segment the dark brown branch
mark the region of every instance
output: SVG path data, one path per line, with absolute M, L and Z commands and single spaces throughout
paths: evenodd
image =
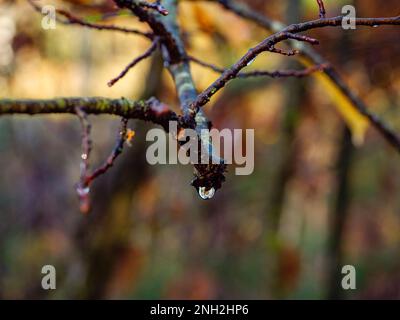
M 127 127 L 128 119 L 124 118 L 121 119 L 121 127 L 117 139 L 116 145 L 104 164 L 90 174 L 89 173 L 89 160 L 92 146 L 92 142 L 90 136 L 91 127 L 86 114 L 79 108 L 77 108 L 77 114 L 80 119 L 82 127 L 82 147 L 80 180 L 76 188 L 80 203 L 80 211 L 85 214 L 89 213 L 91 208 L 90 191 L 90 187 L 94 180 L 108 171 L 113 165 L 117 157 L 122 153 L 127 133 Z
M 321 18 L 325 18 L 326 16 L 326 12 L 325 7 L 323 1 L 324 0 L 317 0 L 317 3 L 319 7 L 319 17 Z
M 329 66 L 326 64 L 322 65 L 317 65 L 301 70 L 284 70 L 270 71 L 256 70 L 248 72 L 241 72 L 237 75 L 237 79 L 238 78 L 263 77 L 264 76 L 275 78 L 280 78 L 297 77 L 299 78 L 307 76 L 317 71 L 322 71 Z M 193 62 L 199 65 L 212 70 L 218 73 L 223 73 L 227 71 L 227 69 L 221 68 L 217 66 L 200 60 L 192 56 L 189 56 L 188 59 Z
M 116 4 L 121 8 L 129 8 L 142 21 L 146 22 L 152 29 L 155 35 L 159 37 L 163 56 L 164 62 L 173 78 L 186 126 L 193 127 L 199 135 L 201 143 L 201 157 L 208 157 L 210 163 L 220 163 L 218 164 L 207 165 L 195 164 L 195 178 L 192 184 L 198 191 L 201 186 L 207 189 L 213 188 L 216 190 L 220 188 L 225 179 L 224 175 L 226 167 L 222 159 L 216 158 L 213 147 L 210 140 L 201 135 L 202 130 L 211 128 L 211 124 L 201 110 L 195 114 L 192 114 L 190 105 L 198 96 L 192 77 L 183 40 L 180 33 L 180 29 L 177 23 L 177 0 L 164 0 L 163 3 L 169 12 L 168 16 L 164 17 L 159 14 L 147 10 L 140 5 L 140 0 L 115 0 Z
M 125 76 L 129 71 L 131 69 L 137 65 L 140 62 L 151 56 L 157 49 L 158 41 L 159 43 L 158 38 L 155 38 L 155 40 L 153 40 L 152 44 L 144 53 L 133 60 L 130 64 L 126 66 L 122 72 L 119 75 L 108 82 L 108 86 L 111 87 L 117 82 Z
M 126 139 L 128 128 L 127 130 L 128 119 L 122 117 L 121 122 L 121 126 L 118 135 L 116 144 L 111 153 L 103 165 L 98 168 L 90 175 L 86 177 L 85 182 L 88 186 L 97 178 L 102 175 L 106 173 L 113 165 L 117 157 L 122 153 Z
M 59 19 L 57 16 L 57 21 L 63 24 L 68 25 L 77 25 L 93 29 L 102 31 L 103 30 L 120 32 L 130 34 L 134 34 L 144 36 L 150 39 L 153 37 L 152 33 L 144 32 L 140 31 L 140 30 L 112 25 L 105 25 L 88 22 L 64 10 L 60 9 L 56 9 L 56 13 L 61 16 L 65 17 L 65 20 Z M 42 14 L 42 7 L 35 2 L 35 0 L 27 0 L 32 6 L 36 11 Z
M 82 20 L 84 19 L 79 18 L 64 10 L 58 9 L 55 11 L 60 15 L 64 16 L 67 20 L 65 21 L 58 20 L 61 22 L 68 25 L 74 24 L 93 29 L 99 30 L 118 31 L 116 32 L 128 33 L 145 36 L 146 37 L 150 39 L 154 36 L 153 35 L 152 33 L 143 32 L 136 29 L 129 28 L 116 26 L 114 25 L 105 25 L 92 23 Z
M 92 147 L 92 142 L 90 137 L 91 129 L 91 125 L 89 122 L 87 114 L 79 107 L 76 107 L 76 113 L 80 121 L 82 129 L 82 150 L 80 168 L 80 180 L 77 185 L 76 189 L 80 202 L 80 211 L 83 213 L 88 213 L 90 209 L 89 186 L 86 182 L 86 178 L 89 170 L 90 164 L 89 160 Z
M 340 26 L 343 18 L 344 17 L 340 16 L 338 17 L 322 19 L 297 24 L 293 24 L 278 32 L 268 37 L 249 51 L 237 62 L 233 66 L 227 70 L 212 84 L 198 96 L 191 106 L 192 114 L 196 114 L 199 109 L 209 101 L 212 96 L 238 75 L 240 71 L 244 68 L 261 53 L 267 51 L 278 43 L 288 39 L 294 39 L 313 43 L 317 40 L 304 36 L 293 36 L 298 33 L 313 29 L 331 26 Z M 358 18 L 355 20 L 357 25 L 369 26 L 384 25 L 400 25 L 400 17 L 393 17 L 389 18 Z
M 390 144 L 400 153 L 400 136 L 381 119 L 376 115 L 369 111 L 362 101 L 348 88 L 339 75 L 333 68 L 329 67 L 325 71 L 329 78 L 336 83 L 339 88 L 345 95 L 353 104 L 359 112 L 367 118 L 370 122 L 382 135 L 386 140 Z
M 169 121 L 178 121 L 179 125 L 183 122 L 177 114 L 170 110 L 168 106 L 153 98 L 141 101 L 134 101 L 123 98 L 119 99 L 112 99 L 96 97 L 90 98 L 59 98 L 46 100 L 0 99 L 0 116 L 4 115 L 23 114 L 32 115 L 55 114 L 76 114 L 76 108 L 78 108 L 87 114 L 96 114 L 94 115 L 107 114 L 114 115 L 129 119 L 137 119 L 151 122 L 160 125 L 167 131 L 169 127 Z
M 80 121 L 82 129 L 82 152 L 81 159 L 82 157 L 81 172 L 81 176 L 84 177 L 86 176 L 89 169 L 89 159 L 92 147 L 92 142 L 90 138 L 91 130 L 91 125 L 88 119 L 88 115 L 79 107 L 76 108 L 76 113 Z
M 288 32 L 286 35 L 287 37 L 287 39 L 291 39 L 296 40 L 302 42 L 307 42 L 312 45 L 318 45 L 319 43 L 320 42 L 316 39 L 308 36 L 295 34 L 293 33 Z
M 358 98 L 346 84 L 335 69 L 331 66 L 324 69 L 325 74 L 329 77 L 332 82 L 352 103 L 358 111 L 369 119 L 371 123 L 399 153 L 400 151 L 400 138 L 387 124 L 374 114 L 370 112 L 362 100 Z M 219 2 L 224 8 L 233 12 L 239 16 L 253 22 L 266 29 L 273 32 L 278 32 L 286 27 L 285 25 L 278 21 L 273 20 L 253 10 L 245 4 L 237 2 L 233 0 L 217 0 L 214 2 Z M 296 45 L 301 49 L 301 53 L 314 64 L 325 64 L 329 65 L 328 61 L 325 59 L 317 52 L 308 46 L 296 43 Z M 398 25 L 400 17 L 396 17 L 392 18 L 386 18 L 388 24 L 394 24 Z M 371 19 L 364 19 L 365 25 L 374 26 L 374 24 L 371 24 Z M 337 16 L 336 20 L 342 18 Z M 356 23 L 361 24 L 360 20 Z
M 280 54 L 286 56 L 293 56 L 299 54 L 299 50 L 290 50 L 286 51 L 282 49 L 274 47 L 269 50 L 271 52 Z

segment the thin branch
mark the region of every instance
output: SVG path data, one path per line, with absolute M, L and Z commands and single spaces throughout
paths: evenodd
M 337 72 L 332 68 L 330 67 L 325 70 L 326 73 L 333 82 L 337 84 L 338 87 L 352 103 L 359 112 L 367 118 L 370 122 L 376 129 L 385 139 L 385 140 L 399 152 L 400 152 L 400 137 L 392 128 L 376 115 L 368 110 L 368 109 L 364 104 L 348 87 L 341 78 Z
M 360 113 L 368 118 L 377 131 L 381 133 L 389 144 L 395 148 L 400 153 L 400 137 L 382 120 L 377 116 L 369 111 L 367 107 L 361 99 L 355 95 L 352 91 L 346 84 L 337 71 L 331 66 L 324 69 L 325 74 L 329 77 L 333 84 L 350 100 L 353 105 Z M 218 2 L 226 9 L 247 20 L 254 22 L 269 31 L 278 32 L 287 27 L 283 23 L 269 18 L 253 10 L 244 3 L 240 3 L 234 0 L 216 0 L 212 2 Z M 328 61 L 312 48 L 303 44 L 294 42 L 291 44 L 299 48 L 304 56 L 316 65 L 321 64 L 325 64 L 330 65 Z M 398 24 L 400 17 L 390 18 L 393 24 Z
M 98 168 L 90 175 L 86 176 L 85 183 L 89 186 L 95 179 L 104 174 L 112 167 L 114 163 L 118 156 L 122 153 L 126 139 L 127 135 L 127 130 L 128 119 L 122 117 L 121 122 L 121 126 L 118 135 L 116 144 L 111 153 L 103 165 Z
M 319 43 L 320 42 L 316 39 L 308 36 L 295 34 L 293 33 L 288 32 L 286 35 L 288 39 L 296 40 L 302 42 L 307 42 L 312 45 L 318 45 Z
M 225 71 L 220 77 L 198 96 L 191 106 L 192 114 L 196 114 L 199 109 L 209 101 L 212 96 L 238 75 L 240 71 L 244 68 L 261 53 L 267 51 L 278 43 L 288 39 L 295 39 L 312 43 L 316 43 L 315 39 L 305 36 L 293 36 L 296 34 L 304 31 L 331 26 L 340 26 L 344 17 L 340 16 L 338 17 L 321 19 L 297 24 L 293 24 L 278 32 L 268 37 L 249 51 L 230 68 Z M 357 18 L 355 21 L 357 25 L 369 26 L 384 25 L 400 25 L 400 16 L 396 17 L 384 18 Z
M 117 82 L 125 76 L 129 71 L 131 69 L 135 66 L 140 62 L 151 56 L 157 49 L 157 46 L 159 42 L 158 38 L 155 38 L 152 43 L 150 47 L 141 55 L 134 59 L 130 64 L 126 66 L 122 72 L 119 75 L 108 82 L 108 86 L 111 87 Z
M 298 50 L 289 50 L 287 51 L 279 48 L 273 47 L 268 50 L 273 53 L 277 53 L 286 56 L 293 56 L 298 54 L 301 52 Z
M 76 113 L 80 121 L 82 129 L 82 150 L 80 168 L 80 179 L 77 185 L 76 190 L 79 197 L 80 203 L 80 211 L 83 213 L 88 213 L 90 209 L 89 186 L 86 182 L 86 178 L 89 170 L 90 164 L 89 160 L 92 147 L 92 142 L 90 137 L 91 129 L 91 125 L 88 119 L 87 114 L 79 107 L 75 107 Z
M 80 179 L 76 187 L 76 189 L 80 203 L 80 211 L 85 214 L 89 213 L 91 208 L 90 187 L 94 180 L 108 171 L 113 165 L 117 157 L 122 153 L 124 145 L 126 139 L 128 119 L 124 118 L 121 119 L 121 126 L 116 144 L 106 162 L 92 173 L 89 173 L 89 161 L 92 145 L 90 137 L 91 126 L 87 118 L 87 114 L 77 107 L 77 114 L 81 122 L 82 128 L 82 155 L 81 153 Z
M 134 34 L 143 36 L 147 38 L 152 39 L 154 34 L 146 32 L 139 31 L 140 30 L 112 25 L 105 25 L 88 22 L 64 10 L 60 9 L 56 9 L 56 13 L 61 16 L 65 17 L 65 20 L 59 19 L 57 16 L 57 21 L 63 24 L 68 25 L 77 25 L 93 29 L 102 31 L 103 30 L 120 32 L 130 34 Z M 39 4 L 35 3 L 36 0 L 27 0 L 36 11 L 43 15 L 42 8 Z
M 139 31 L 140 30 L 129 28 L 116 26 L 114 25 L 104 25 L 92 23 L 85 21 L 82 19 L 77 17 L 66 11 L 61 9 L 57 9 L 56 12 L 60 15 L 61 15 L 67 19 L 66 21 L 62 21 L 62 23 L 70 25 L 70 24 L 74 24 L 94 29 L 99 30 L 118 31 L 116 32 L 128 33 L 145 36 L 146 37 L 150 39 L 154 38 L 152 33 L 151 33 Z
M 80 121 L 82 129 L 82 153 L 81 157 L 82 161 L 81 166 L 81 178 L 87 177 L 87 173 L 89 169 L 89 159 L 92 147 L 92 142 L 90 138 L 91 129 L 91 125 L 88 119 L 88 117 L 87 113 L 83 111 L 81 107 L 76 107 L 76 113 Z
M 237 76 L 237 78 L 264 77 L 265 76 L 275 78 L 282 78 L 295 77 L 299 78 L 307 76 L 313 73 L 318 71 L 322 71 L 329 66 L 326 64 L 321 65 L 317 65 L 301 70 L 284 70 L 270 71 L 256 70 L 248 72 L 240 72 Z M 221 68 L 213 64 L 208 63 L 198 59 L 192 56 L 189 56 L 188 59 L 193 62 L 199 65 L 212 70 L 218 73 L 223 73 L 227 71 L 227 69 Z
M 319 7 L 319 17 L 321 18 L 325 18 L 326 16 L 326 12 L 325 7 L 323 1 L 324 0 L 317 0 L 317 3 Z

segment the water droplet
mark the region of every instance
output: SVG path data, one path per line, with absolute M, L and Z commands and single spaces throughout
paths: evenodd
M 249 63 L 248 61 L 247 66 L 249 66 L 254 62 L 256 58 L 252 59 Z
M 81 157 L 83 160 L 87 160 L 88 158 L 88 154 L 84 153 L 81 155 Z
M 81 197 L 83 197 L 89 194 L 90 190 L 90 188 L 89 187 L 81 188 L 83 187 L 78 187 L 77 190 L 78 195 Z
M 377 25 L 373 25 L 374 28 L 380 27 Z
M 207 190 L 206 189 L 205 187 L 200 187 L 198 192 L 199 192 L 200 197 L 204 200 L 208 200 L 212 198 L 214 198 L 213 197 L 215 193 L 215 189 L 213 187 Z

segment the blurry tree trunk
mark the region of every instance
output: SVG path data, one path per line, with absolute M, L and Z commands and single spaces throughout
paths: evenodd
M 341 139 L 336 162 L 336 181 L 337 189 L 335 201 L 329 222 L 328 247 L 328 299 L 338 299 L 342 298 L 343 290 L 341 286 L 342 275 L 341 270 L 344 264 L 343 257 L 343 239 L 345 223 L 348 217 L 350 179 L 351 163 L 355 149 L 352 143 L 351 133 L 347 126 L 343 124 Z M 351 46 L 351 41 L 349 32 L 344 32 L 342 38 L 340 45 L 337 49 L 340 54 L 340 64 L 344 65 L 347 60 Z M 353 1 L 355 6 L 357 1 Z
M 101 178 L 95 186 L 93 196 L 94 210 L 82 225 L 78 233 L 78 240 L 81 250 L 84 254 L 83 259 L 86 269 L 86 283 L 83 283 L 83 298 L 96 299 L 105 298 L 107 285 L 114 270 L 119 257 L 131 250 L 130 237 L 132 229 L 132 223 L 131 206 L 134 193 L 137 188 L 148 180 L 149 172 L 145 156 L 146 152 L 146 144 L 145 133 L 146 125 L 142 122 L 137 122 L 135 127 L 136 135 L 134 139 L 132 148 L 125 148 L 126 154 L 119 158 L 114 169 Z M 147 98 L 151 96 L 157 96 L 161 88 L 162 63 L 160 55 L 156 54 L 153 59 L 147 78 L 145 88 L 142 96 Z
M 271 225 L 272 232 L 277 232 L 283 208 L 283 206 L 286 194 L 286 185 L 292 175 L 293 161 L 295 150 L 293 145 L 293 141 L 295 136 L 295 131 L 298 125 L 300 113 L 299 108 L 304 95 L 303 92 L 302 82 L 297 79 L 288 79 L 285 84 L 286 92 L 286 101 L 283 112 L 281 128 L 281 139 L 278 152 L 278 160 L 275 180 L 272 189 L 270 205 L 268 212 L 268 220 Z M 300 12 L 301 4 L 297 1 L 289 1 L 287 11 L 287 21 L 298 21 L 300 18 Z
M 270 287 L 273 298 L 284 298 L 287 292 L 285 282 L 282 278 L 282 271 L 284 268 L 281 264 L 282 244 L 279 235 L 279 228 L 285 201 L 287 194 L 287 185 L 293 174 L 296 152 L 294 141 L 301 114 L 300 107 L 304 99 L 304 82 L 297 79 L 287 79 L 285 83 L 286 97 L 286 101 L 282 115 L 280 140 L 277 151 L 276 170 L 273 182 L 271 185 L 267 216 L 268 233 L 267 236 L 273 256 L 269 258 L 275 260 L 275 266 L 273 267 Z M 289 1 L 287 7 L 287 22 L 298 21 L 301 19 L 301 3 L 298 1 Z
M 342 278 L 341 269 L 343 265 L 343 243 L 344 226 L 348 216 L 349 192 L 349 177 L 354 149 L 351 138 L 351 133 L 347 127 L 343 128 L 341 145 L 339 151 L 337 162 L 337 174 L 336 178 L 337 182 L 337 193 L 335 203 L 330 221 L 330 235 L 328 249 L 328 286 L 328 299 L 341 299 L 343 291 L 341 287 L 341 280 Z

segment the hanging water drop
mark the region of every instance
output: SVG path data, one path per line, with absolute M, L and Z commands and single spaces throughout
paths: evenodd
M 84 197 L 88 195 L 90 191 L 90 188 L 88 187 L 82 188 L 84 187 L 78 187 L 77 190 L 77 192 L 80 197 Z
M 204 187 L 200 187 L 198 192 L 199 192 L 200 197 L 204 200 L 208 200 L 212 198 L 214 198 L 213 197 L 215 193 L 215 189 L 213 187 L 209 189 L 207 189 Z

